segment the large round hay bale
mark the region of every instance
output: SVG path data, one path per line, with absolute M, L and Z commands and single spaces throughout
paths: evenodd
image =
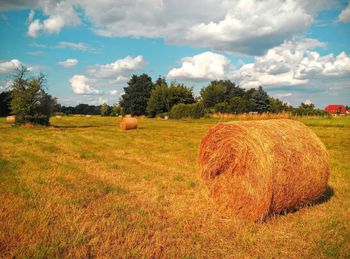
M 200 145 L 199 160 L 201 175 L 214 199 L 220 208 L 240 217 L 253 220 L 261 220 L 272 214 L 285 212 L 302 207 L 315 201 L 325 192 L 329 175 L 329 158 L 325 147 L 318 137 L 307 127 L 298 121 L 282 119 L 282 120 L 247 121 L 220 123 L 209 130 L 202 140 Z
M 6 122 L 9 123 L 14 123 L 15 121 L 16 116 L 14 115 L 10 115 L 12 116 L 7 116 L 6 118 Z
M 120 123 L 120 128 L 124 130 L 137 129 L 137 119 L 132 117 L 126 117 L 122 118 L 122 119 Z

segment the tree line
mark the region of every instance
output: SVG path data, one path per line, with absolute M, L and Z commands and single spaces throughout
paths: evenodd
M 168 84 L 165 78 L 159 77 L 154 84 L 151 78 L 146 74 L 140 75 L 133 75 L 124 89 L 124 93 L 119 101 L 120 109 L 124 114 L 141 115 L 146 115 L 150 117 L 169 115 L 172 118 L 191 117 L 198 118 L 210 113 L 231 113 L 236 114 L 253 112 L 256 113 L 264 113 L 269 112 L 274 113 L 289 112 L 299 115 L 326 115 L 325 111 L 318 109 L 312 104 L 301 103 L 299 107 L 295 108 L 287 104 L 276 98 L 269 96 L 262 87 L 247 89 L 242 88 L 229 80 L 214 80 L 200 90 L 200 97 L 194 97 L 193 88 L 184 85 L 176 82 L 172 82 Z
M 274 97 L 269 96 L 262 87 L 247 89 L 242 88 L 229 80 L 214 80 L 200 90 L 200 96 L 194 97 L 193 88 L 177 82 L 167 82 L 165 78 L 159 77 L 154 83 L 150 76 L 144 73 L 140 75 L 132 75 L 124 89 L 124 93 L 115 105 L 110 106 L 105 103 L 101 105 L 78 104 L 77 106 L 62 106 L 58 103 L 56 98 L 46 93 L 46 77 L 41 74 L 35 77 L 23 66 L 15 74 L 9 91 L 0 93 L 0 116 L 6 116 L 10 114 L 16 114 L 16 123 L 29 123 L 48 124 L 49 118 L 52 114 L 86 114 L 108 116 L 115 116 L 129 114 L 136 116 L 145 115 L 149 117 L 166 116 L 173 118 L 191 117 L 196 118 L 202 117 L 206 114 L 219 113 L 231 113 L 236 114 L 253 112 L 258 113 L 269 112 L 273 113 L 288 112 L 299 115 L 325 115 L 325 111 L 318 109 L 312 104 L 301 103 L 299 107 L 295 108 Z

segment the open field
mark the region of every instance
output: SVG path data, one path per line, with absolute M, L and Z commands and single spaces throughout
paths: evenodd
M 331 158 L 331 174 L 327 193 L 319 204 L 282 216 L 277 216 L 262 224 L 241 221 L 218 212 L 198 174 L 197 156 L 200 139 L 219 119 L 181 120 L 177 121 L 139 118 L 139 130 L 125 131 L 118 130 L 119 119 L 108 117 L 63 117 L 59 120 L 52 118 L 51 123 L 57 127 L 16 128 L 6 124 L 4 117 L 0 119 L 0 257 L 116 257 L 201 257 L 288 257 L 292 258 L 309 257 L 318 258 L 335 257 L 350 258 L 350 118 L 317 119 L 312 117 L 300 119 L 318 135 L 328 148 Z

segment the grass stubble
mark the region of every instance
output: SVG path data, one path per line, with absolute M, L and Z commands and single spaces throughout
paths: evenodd
M 12 127 L 0 118 L 0 257 L 119 257 L 294 257 L 337 257 L 350 258 L 350 118 L 316 119 L 299 119 L 316 133 L 326 145 L 331 157 L 331 171 L 327 196 L 319 204 L 284 215 L 273 217 L 263 224 L 248 222 L 218 211 L 205 186 L 199 178 L 197 160 L 199 142 L 203 135 L 220 119 L 183 120 L 177 121 L 139 118 L 139 129 L 125 132 L 119 129 L 119 118 L 94 117 L 73 117 L 52 118 L 51 123 L 56 126 L 48 128 L 40 127 L 28 128 Z

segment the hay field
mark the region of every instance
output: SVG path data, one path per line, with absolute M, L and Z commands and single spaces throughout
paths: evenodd
M 139 129 L 130 131 L 119 131 L 119 119 L 102 117 L 64 117 L 50 120 L 57 127 L 14 128 L 7 124 L 4 117 L 0 119 L 0 257 L 33 257 L 37 258 L 54 257 L 181 257 L 188 258 L 209 257 L 287 257 L 294 258 L 307 257 L 320 258 L 333 257 L 350 258 L 350 118 L 316 119 L 300 119 L 319 136 L 329 150 L 331 158 L 331 174 L 326 195 L 317 205 L 282 216 L 275 217 L 261 225 L 236 219 L 218 212 L 198 174 L 197 156 L 200 139 L 219 119 L 185 120 L 181 121 L 149 119 L 139 119 Z

